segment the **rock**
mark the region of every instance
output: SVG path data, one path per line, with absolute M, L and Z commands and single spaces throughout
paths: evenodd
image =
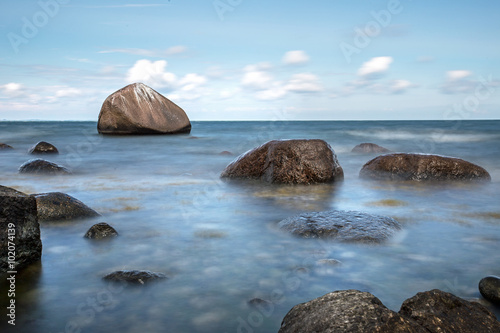
M 338 266 L 342 265 L 342 262 L 336 259 L 321 259 L 317 261 L 318 264 L 323 265 L 334 266 Z
M 486 299 L 496 304 L 500 304 L 500 277 L 494 276 L 489 276 L 482 279 L 479 283 L 479 290 L 482 296 Z
M 322 212 L 309 212 L 290 217 L 281 221 L 279 225 L 280 228 L 293 234 L 305 238 L 326 238 L 346 242 L 375 243 L 380 243 L 385 241 L 401 228 L 399 223 L 392 218 L 378 215 L 374 215 L 355 211 L 324 211 Z
M 430 291 L 419 293 L 413 297 L 404 301 L 399 312 L 399 314 L 408 318 L 414 321 L 426 329 L 427 332 L 466 332 L 483 333 L 500 332 L 500 325 L 495 316 L 485 307 L 478 303 L 469 302 L 451 294 L 436 289 Z
M 461 159 L 436 155 L 432 155 L 409 153 L 398 153 L 379 156 L 366 163 L 362 168 L 359 174 L 360 178 L 365 178 L 379 180 L 391 180 L 402 181 L 406 180 L 419 181 L 447 181 L 451 180 L 468 181 L 490 181 L 491 177 L 487 171 L 481 167 Z
M 98 132 L 102 134 L 162 134 L 189 133 L 191 129 L 191 124 L 185 112 L 178 106 L 151 88 L 141 83 L 134 83 L 119 90 L 107 97 L 102 106 L 98 120 Z
M 297 305 L 292 308 L 283 319 L 279 333 L 314 333 L 318 332 L 327 333 L 394 332 L 405 332 L 426 333 L 424 329 L 410 320 L 403 317 L 397 313 L 386 308 L 379 299 L 369 293 L 355 290 L 344 290 L 332 292 L 308 302 Z
M 4 143 L 0 143 L 0 150 L 9 149 L 13 149 L 13 147 Z
M 247 302 L 249 306 L 256 308 L 263 307 L 268 307 L 272 306 L 273 303 L 269 301 L 259 298 L 253 298 Z
M 385 148 L 373 143 L 361 143 L 353 148 L 351 152 L 356 153 L 387 153 L 391 152 L 389 149 Z
M 35 194 L 31 195 L 36 199 L 37 204 L 38 218 L 39 222 L 49 221 L 66 220 L 88 218 L 100 216 L 100 214 L 87 206 L 79 200 L 67 194 L 59 192 L 52 192 L 48 193 Z
M 241 155 L 234 161 L 227 166 L 220 176 L 224 178 L 258 179 L 273 183 L 296 184 L 305 184 L 331 182 L 343 179 L 343 171 L 334 152 L 328 143 L 322 140 L 314 139 L 310 140 L 276 140 L 270 141 Z
M 40 236 L 40 229 L 37 217 L 36 201 L 33 197 L 8 187 L 0 186 L 0 272 L 14 271 L 19 270 L 41 259 L 42 249 L 42 244 Z M 12 267 L 9 262 L 10 251 L 15 251 Z M 15 249 L 9 249 L 9 242 L 15 243 Z M 9 226 L 10 223 L 14 224 L 15 227 Z
M 96 239 L 102 239 L 107 238 L 114 237 L 118 236 L 118 232 L 112 227 L 106 223 L 102 222 L 94 225 L 88 230 L 84 236 L 85 238 Z
M 59 153 L 56 147 L 49 143 L 42 141 L 40 141 L 34 146 L 29 149 L 28 153 L 31 154 L 59 154 Z
M 35 160 L 30 160 L 21 165 L 19 169 L 19 173 L 30 173 L 35 174 L 54 175 L 61 174 L 59 175 L 70 174 L 70 171 L 64 167 L 48 161 L 41 159 L 33 159 Z
M 122 282 L 126 282 L 134 284 L 140 284 L 142 285 L 146 283 L 168 278 L 165 274 L 161 273 L 157 273 L 148 271 L 128 270 L 123 270 L 121 271 L 116 271 L 107 275 L 102 278 L 109 281 Z
M 223 151 L 218 154 L 224 156 L 229 156 L 233 155 L 231 152 L 227 151 Z

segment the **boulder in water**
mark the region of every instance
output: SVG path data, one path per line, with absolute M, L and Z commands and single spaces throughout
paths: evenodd
M 29 149 L 28 153 L 31 154 L 59 154 L 59 152 L 57 148 L 53 145 L 49 143 L 44 141 L 41 141 Z
M 356 153 L 366 153 L 364 154 L 373 153 L 387 153 L 391 152 L 389 149 L 385 148 L 373 143 L 361 143 L 353 148 L 351 152 Z
M 479 282 L 479 290 L 482 296 L 486 299 L 496 304 L 500 304 L 500 277 L 494 276 L 488 276 L 484 278 Z
M 31 195 L 36 199 L 37 204 L 38 218 L 40 222 L 49 221 L 54 221 L 78 219 L 95 217 L 100 215 L 99 213 L 87 206 L 79 200 L 67 194 L 59 192 L 50 192 L 48 193 L 35 194 Z
M 125 282 L 133 284 L 138 284 L 143 285 L 149 282 L 157 281 L 168 278 L 165 274 L 161 273 L 157 273 L 149 271 L 129 270 L 122 270 L 120 271 L 116 271 L 106 275 L 102 278 L 109 281 L 120 282 Z
M 84 236 L 85 238 L 94 239 L 101 239 L 114 237 L 118 236 L 118 232 L 112 227 L 109 224 L 102 222 L 92 226 L 86 233 Z
M 41 159 L 34 159 L 26 162 L 19 167 L 19 173 L 26 173 L 46 175 L 63 175 L 72 173 L 66 168 L 55 163 Z
M 9 149 L 13 149 L 13 147 L 4 143 L 0 143 L 0 150 Z

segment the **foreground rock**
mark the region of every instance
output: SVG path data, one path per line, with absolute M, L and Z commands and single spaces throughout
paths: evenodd
M 61 175 L 70 174 L 71 172 L 67 169 L 52 162 L 47 161 L 42 159 L 33 159 L 35 160 L 30 160 L 21 165 L 19 169 L 19 173 L 43 174 L 44 175 Z
M 51 192 L 49 193 L 33 194 L 32 196 L 36 199 L 38 215 L 38 219 L 40 222 L 78 219 L 95 217 L 100 215 L 99 213 L 87 206 L 79 200 L 67 194 L 59 192 Z
M 28 195 L 8 187 L 0 186 L 0 272 L 15 271 L 23 268 L 41 259 L 42 247 L 39 224 L 37 218 L 36 202 L 34 198 Z M 9 248 L 9 242 L 15 244 L 14 248 Z M 9 252 L 15 251 L 15 255 Z
M 98 132 L 102 134 L 162 134 L 189 133 L 191 129 L 191 124 L 185 112 L 178 106 L 151 88 L 141 83 L 134 83 L 123 88 L 110 95 L 104 102 L 99 115 L 98 124 Z
M 486 299 L 496 304 L 500 304 L 500 277 L 494 276 L 489 276 L 482 279 L 479 284 L 479 290 L 482 296 Z
M 309 212 L 298 215 L 282 220 L 279 224 L 280 228 L 300 237 L 309 238 L 326 238 L 344 242 L 380 243 L 385 241 L 401 228 L 400 224 L 392 218 L 355 211 L 326 211 L 322 212 Z
M 13 147 L 4 143 L 0 143 L 0 150 L 9 149 L 13 149 Z
M 283 319 L 279 333 L 303 333 L 324 332 L 328 333 L 361 332 L 414 332 L 418 333 L 465 332 L 500 332 L 500 324 L 492 313 L 480 304 L 468 302 L 451 294 L 436 290 L 420 293 L 404 302 L 399 313 L 390 310 L 383 305 L 379 299 L 369 293 L 355 290 L 344 290 L 330 293 L 305 303 L 294 306 Z
M 29 149 L 28 153 L 31 154 L 59 154 L 59 153 L 56 147 L 48 142 L 41 141 Z
M 270 141 L 241 155 L 234 161 L 226 167 L 220 177 L 225 178 L 258 179 L 273 183 L 296 184 L 306 184 L 332 182 L 343 179 L 343 171 L 334 152 L 328 143 L 322 140 L 315 139 L 311 140 L 276 140 Z
M 361 143 L 353 148 L 351 152 L 358 153 L 387 153 L 391 152 L 389 149 L 385 148 L 373 143 Z
M 168 278 L 165 274 L 161 273 L 157 273 L 148 271 L 128 270 L 123 270 L 121 271 L 116 271 L 107 275 L 102 278 L 109 281 L 121 282 L 125 282 L 133 284 L 140 284 L 142 285 L 148 283 Z
M 376 157 L 365 164 L 360 171 L 359 177 L 378 180 L 393 180 L 402 181 L 406 180 L 419 181 L 449 181 L 453 180 L 464 181 L 490 181 L 491 177 L 485 169 L 479 166 L 461 159 L 436 155 L 401 153 L 389 154 Z
M 109 224 L 105 223 L 99 223 L 94 225 L 88 230 L 84 236 L 85 238 L 94 239 L 101 239 L 110 238 L 118 236 L 118 232 L 112 227 Z
M 419 293 L 413 297 L 404 301 L 399 312 L 403 316 L 407 317 L 426 329 L 429 332 L 466 332 L 483 333 L 500 332 L 500 324 L 493 313 L 481 304 L 467 301 L 448 293 L 436 289 L 430 291 Z

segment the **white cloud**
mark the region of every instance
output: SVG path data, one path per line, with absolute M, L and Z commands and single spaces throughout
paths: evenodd
M 181 85 L 181 90 L 186 91 L 191 91 L 205 84 L 207 81 L 206 77 L 199 75 L 195 73 L 190 73 L 186 75 L 179 81 L 179 85 Z
M 78 96 L 82 94 L 82 90 L 75 88 L 69 87 L 65 87 L 67 88 L 63 88 L 56 91 L 55 95 L 57 98 L 66 97 L 71 97 Z
M 245 72 L 241 81 L 241 85 L 247 89 L 260 90 L 264 90 L 270 88 L 273 80 L 273 76 L 267 71 L 273 67 L 268 63 L 262 63 L 254 65 L 248 65 L 244 68 L 244 72 Z
M 21 84 L 12 82 L 13 83 L 8 83 L 4 85 L 0 85 L 0 89 L 4 92 L 3 93 L 9 97 L 15 97 L 20 95 L 21 94 L 22 94 L 23 87 Z
M 414 84 L 407 80 L 399 79 L 401 80 L 394 80 L 390 86 L 389 89 L 392 93 L 396 94 L 400 94 L 405 92 L 409 89 L 416 86 Z
M 132 68 L 128 70 L 126 81 L 129 83 L 142 82 L 153 87 L 158 87 L 170 89 L 174 89 L 176 84 L 177 78 L 175 74 L 166 71 L 167 61 L 163 60 L 160 60 L 153 62 L 149 60 L 143 59 L 137 61 Z
M 360 67 L 358 71 L 358 75 L 364 77 L 372 77 L 377 76 L 383 73 L 389 69 L 389 65 L 393 62 L 393 58 L 389 56 L 385 56 L 381 57 L 377 57 L 373 58 L 366 62 Z
M 446 79 L 445 83 L 441 87 L 441 92 L 447 94 L 464 93 L 468 93 L 473 91 L 477 85 L 477 81 L 471 79 L 473 72 L 466 70 L 454 70 L 446 72 Z
M 287 93 L 288 92 L 281 82 L 273 82 L 272 86 L 265 90 L 258 91 L 256 94 L 256 98 L 260 100 L 273 100 L 278 99 L 284 97 Z
M 178 46 L 173 46 L 164 50 L 158 50 L 152 49 L 154 50 L 135 48 L 120 48 L 101 51 L 98 53 L 121 53 L 141 56 L 150 57 L 166 57 L 179 54 L 184 53 L 188 51 L 188 47 L 181 45 L 176 45 Z
M 299 73 L 301 74 L 296 74 L 292 76 L 285 87 L 285 90 L 293 92 L 301 92 L 299 93 L 308 92 L 318 92 L 324 90 L 317 76 L 313 74 L 307 73 Z
M 305 64 L 310 60 L 309 56 L 304 52 L 306 51 L 298 50 L 293 50 L 295 51 L 290 51 L 286 52 L 282 60 L 283 63 L 287 65 L 301 65 Z
M 472 72 L 467 70 L 454 70 L 452 71 L 448 71 L 446 74 L 448 81 L 455 81 L 463 79 L 472 75 Z

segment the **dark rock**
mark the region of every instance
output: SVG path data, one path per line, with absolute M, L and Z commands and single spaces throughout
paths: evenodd
M 486 299 L 496 304 L 500 304 L 500 278 L 496 276 L 489 276 L 482 279 L 479 283 L 479 290 L 482 296 Z
M 419 293 L 413 297 L 404 301 L 399 312 L 399 314 L 412 320 L 426 329 L 426 332 L 458 332 L 483 333 L 500 332 L 500 323 L 492 313 L 487 308 L 480 304 L 466 301 L 449 293 L 434 289 L 430 291 Z
M 59 174 L 62 175 L 66 174 L 70 174 L 70 171 L 64 167 L 48 161 L 41 159 L 33 159 L 35 160 L 30 160 L 21 165 L 18 172 L 23 173 L 41 174 L 48 175 L 55 175 Z
M 254 298 L 250 300 L 249 299 L 248 303 L 250 306 L 255 307 L 264 306 L 268 306 L 272 305 L 272 302 L 265 300 L 264 300 L 260 298 Z
M 9 145 L 2 143 L 0 143 L 0 150 L 7 149 L 13 149 L 13 147 Z
M 343 179 L 343 171 L 334 152 L 328 143 L 322 140 L 314 139 L 312 140 L 276 140 L 270 141 L 241 155 L 234 161 L 227 166 L 220 176 L 224 178 L 258 179 L 273 183 L 296 184 L 302 184 L 321 183 L 337 181 Z
M 47 221 L 67 220 L 76 219 L 89 218 L 99 216 L 101 215 L 77 199 L 64 193 L 58 192 L 51 192 L 49 193 L 34 194 L 32 195 L 36 200 L 37 204 L 38 218 L 40 222 Z
M 447 181 L 451 180 L 468 181 L 490 181 L 491 177 L 487 171 L 481 167 L 461 159 L 436 155 L 401 153 L 378 156 L 366 163 L 362 168 L 359 174 L 360 177 L 378 180 L 393 180 L 402 181 L 406 180 L 419 181 Z
M 379 299 L 369 293 L 355 290 L 344 290 L 330 293 L 311 301 L 294 306 L 283 319 L 279 333 L 341 333 L 382 332 L 405 332 L 426 333 L 424 329 L 410 320 L 385 307 Z
M 94 225 L 88 230 L 84 236 L 85 238 L 96 239 L 101 239 L 118 236 L 118 234 L 116 230 L 112 227 L 106 223 L 99 223 Z
M 109 281 L 122 282 L 126 282 L 134 284 L 140 284 L 142 285 L 146 283 L 168 278 L 165 274 L 161 273 L 157 273 L 148 271 L 128 270 L 123 270 L 121 271 L 116 271 L 107 275 L 102 278 Z
M 42 252 L 42 244 L 40 236 L 40 229 L 37 217 L 36 201 L 33 197 L 8 187 L 0 186 L 0 272 L 15 271 L 21 269 L 32 263 L 40 260 Z M 11 267 L 9 263 L 9 250 L 15 251 L 15 258 Z M 9 242 L 15 243 L 15 249 L 9 249 Z M 14 228 L 8 226 L 10 223 L 14 224 Z
M 317 261 L 318 264 L 323 265 L 334 266 L 338 266 L 342 265 L 342 262 L 336 259 L 321 259 Z
M 98 124 L 98 132 L 102 134 L 162 134 L 189 133 L 191 129 L 191 124 L 185 112 L 178 106 L 165 97 L 149 87 L 141 83 L 134 83 L 119 90 L 107 97 L 103 104 L 99 115 Z
M 323 212 L 310 212 L 297 215 L 283 220 L 279 223 L 279 227 L 295 235 L 307 238 L 327 238 L 345 242 L 378 243 L 384 242 L 397 231 L 401 228 L 399 223 L 392 218 L 378 215 L 374 215 L 355 211 L 325 211 Z
M 31 154 L 59 154 L 59 153 L 56 147 L 49 143 L 48 142 L 40 141 L 34 146 L 29 149 L 28 153 Z
M 387 153 L 391 152 L 389 149 L 385 148 L 373 143 L 361 143 L 353 148 L 351 152 L 358 153 Z

